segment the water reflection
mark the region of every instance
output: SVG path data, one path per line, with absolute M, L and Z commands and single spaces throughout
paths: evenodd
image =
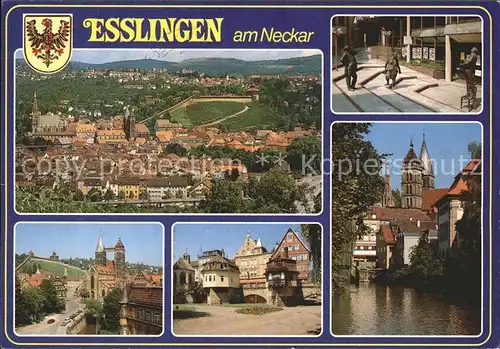
M 481 331 L 481 315 L 479 306 L 469 306 L 464 303 L 451 302 L 445 295 L 420 293 L 413 289 L 398 287 L 388 287 L 371 284 L 362 284 L 358 287 L 353 287 L 345 295 L 334 297 L 332 304 L 333 333 L 339 335 L 478 335 Z

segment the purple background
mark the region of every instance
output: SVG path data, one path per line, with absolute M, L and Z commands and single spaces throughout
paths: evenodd
M 374 5 L 373 1 L 349 2 L 350 8 L 337 8 L 295 9 L 282 7 L 278 9 L 240 8 L 159 8 L 151 9 L 136 7 L 97 8 L 95 1 L 67 1 L 65 5 L 85 3 L 88 7 L 75 7 L 17 8 L 9 13 L 8 47 L 5 52 L 5 32 L 4 19 L 9 8 L 22 2 L 2 1 L 2 113 L 4 118 L 8 118 L 8 130 L 4 119 L 2 123 L 2 149 L 7 136 L 8 145 L 6 151 L 1 151 L 2 167 L 7 165 L 8 171 L 1 171 L 2 185 L 7 184 L 1 191 L 2 205 L 2 245 L 0 251 L 3 265 L 6 243 L 8 251 L 6 271 L 8 270 L 7 319 L 2 318 L 5 311 L 1 310 L 2 336 L 1 347 L 13 347 L 3 332 L 6 319 L 9 337 L 23 347 L 33 343 L 50 347 L 56 342 L 76 346 L 80 343 L 107 343 L 111 346 L 121 343 L 171 343 L 214 343 L 212 347 L 225 343 L 233 343 L 235 347 L 242 347 L 236 343 L 253 343 L 252 347 L 258 347 L 260 343 L 274 343 L 298 348 L 302 342 L 324 347 L 333 345 L 340 346 L 344 343 L 385 344 L 392 346 L 402 343 L 430 343 L 451 345 L 460 343 L 475 346 L 487 338 L 489 325 L 489 272 L 493 267 L 493 307 L 498 309 L 500 300 L 499 269 L 499 248 L 494 249 L 493 266 L 489 262 L 490 233 L 493 246 L 499 246 L 499 200 L 500 186 L 498 181 L 500 140 L 499 107 L 495 111 L 497 115 L 490 126 L 490 91 L 489 80 L 484 80 L 484 111 L 479 115 L 376 115 L 344 116 L 332 114 L 330 110 L 330 18 L 336 14 L 372 14 L 417 15 L 421 14 L 440 15 L 481 15 L 484 20 L 484 61 L 483 76 L 487 77 L 493 74 L 494 87 L 498 88 L 500 77 L 497 69 L 490 73 L 490 26 L 493 25 L 493 33 L 500 33 L 498 21 L 491 24 L 485 11 L 479 8 L 467 9 L 455 7 L 466 5 L 484 6 L 494 18 L 500 16 L 500 5 L 495 2 L 444 2 L 440 4 L 428 2 L 405 2 L 404 5 L 430 5 L 424 9 L 412 9 L 398 8 L 396 3 L 384 3 L 390 8 L 353 8 L 353 5 Z M 330 216 L 329 212 L 330 176 L 324 176 L 324 212 L 319 216 L 293 216 L 279 215 L 269 216 L 189 215 L 107 216 L 63 215 L 53 216 L 17 215 L 13 209 L 13 161 L 14 147 L 12 136 L 14 132 L 13 102 L 13 52 L 22 46 L 22 17 L 24 13 L 73 13 L 74 25 L 74 48 L 120 48 L 278 48 L 321 49 L 324 54 L 324 156 L 328 160 L 330 149 L 330 126 L 334 120 L 410 120 L 437 121 L 472 120 L 481 122 L 484 127 L 484 188 L 485 284 L 484 307 L 484 334 L 480 339 L 448 338 L 335 338 L 330 335 L 331 320 L 330 315 L 331 304 L 329 287 L 330 275 L 328 263 L 330 259 L 329 237 Z M 171 224 L 184 221 L 273 222 L 320 222 L 324 227 L 325 236 L 324 243 L 325 255 L 323 301 L 323 333 L 321 337 L 307 338 L 176 338 L 171 335 L 170 329 L 171 297 L 169 284 Z M 13 225 L 19 221 L 55 221 L 159 221 L 165 225 L 166 241 L 165 268 L 167 272 L 165 280 L 165 332 L 161 338 L 100 337 L 22 338 L 14 336 L 12 329 L 12 268 Z M 152 18 L 173 17 L 191 17 L 200 18 L 223 17 L 223 42 L 214 44 L 166 43 L 88 43 L 89 31 L 81 25 L 83 19 L 90 17 L 148 17 Z M 314 31 L 311 42 L 306 44 L 232 43 L 232 34 L 237 30 L 259 30 L 264 27 L 285 30 L 292 29 Z M 497 311 L 492 316 L 493 320 L 491 337 L 484 347 L 497 347 L 500 337 L 500 317 Z M 4 114 L 5 102 L 5 59 L 8 59 L 8 115 Z M 492 232 L 489 225 L 490 190 L 493 196 Z M 490 164 L 490 134 L 491 130 L 496 136 L 491 146 L 496 152 Z M 315 5 L 344 5 L 348 2 L 316 2 Z M 489 174 L 492 166 L 496 175 L 491 189 Z M 493 62 L 498 62 L 500 57 L 498 49 L 493 49 Z M 8 221 L 6 226 L 4 209 L 7 194 Z M 189 1 L 177 1 L 169 4 L 196 4 Z M 5 306 L 4 290 L 2 289 L 0 299 Z M 141 5 L 162 3 L 142 1 Z M 499 94 L 493 88 L 493 101 Z M 329 162 L 325 162 L 325 171 L 329 171 Z M 270 5 L 269 1 L 252 4 Z M 442 5 L 455 6 L 444 10 Z M 52 4 L 40 0 L 37 4 Z M 3 235 L 8 228 L 8 239 Z M 222 4 L 214 1 L 206 4 Z M 243 0 L 232 4 L 243 4 Z M 281 2 L 285 6 L 292 2 Z M 131 5 L 135 2 L 121 2 Z M 253 2 L 244 2 L 247 6 Z M 5 270 L 2 266 L 2 277 Z

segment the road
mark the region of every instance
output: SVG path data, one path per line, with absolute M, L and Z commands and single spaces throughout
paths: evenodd
M 321 305 L 316 305 L 289 307 L 282 308 L 283 310 L 258 316 L 254 315 L 247 315 L 236 313 L 237 308 L 233 307 L 198 305 L 188 306 L 200 314 L 204 315 L 186 319 L 180 319 L 174 320 L 173 331 L 176 335 L 306 335 L 316 335 L 315 331 L 321 327 Z
M 466 94 L 465 84 L 454 82 L 448 83 L 443 80 L 435 79 L 405 66 L 401 66 L 401 72 L 398 76 L 399 83 L 392 89 L 385 86 L 386 82 L 383 72 L 384 68 L 384 62 L 372 59 L 359 65 L 357 84 L 354 91 L 348 91 L 343 75 L 343 69 L 334 70 L 332 74 L 332 108 L 334 112 L 347 113 L 372 112 L 379 113 L 461 113 L 470 112 L 465 108 L 460 108 L 460 97 Z M 474 111 L 479 111 L 481 102 L 479 97 L 476 102 L 476 107 Z M 478 96 L 481 96 L 481 87 L 478 86 Z
M 246 107 L 242 110 L 238 112 L 234 113 L 230 115 L 217 120 L 213 122 L 201 125 L 201 126 L 206 127 L 215 125 L 220 123 L 224 121 L 229 119 L 234 118 L 247 111 L 248 111 L 249 107 L 248 106 L 244 106 Z
M 66 309 L 64 313 L 58 314 L 52 314 L 47 316 L 39 323 L 30 325 L 16 329 L 15 333 L 22 335 L 34 335 L 38 334 L 49 335 L 66 335 L 66 326 L 59 326 L 64 320 L 77 311 L 84 308 L 84 305 L 78 302 L 75 296 L 75 288 L 68 288 L 67 294 L 67 298 Z M 50 319 L 55 319 L 55 322 L 51 324 L 46 323 Z

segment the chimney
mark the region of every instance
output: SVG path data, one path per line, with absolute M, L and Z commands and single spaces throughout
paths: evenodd
M 286 258 L 288 258 L 289 257 L 288 252 L 288 247 L 284 247 L 283 257 Z
M 221 251 L 222 253 L 222 257 L 225 258 L 225 250 L 223 249 Z

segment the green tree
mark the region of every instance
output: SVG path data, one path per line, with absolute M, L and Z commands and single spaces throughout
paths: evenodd
M 119 322 L 120 318 L 120 313 L 121 305 L 119 304 L 123 296 L 123 291 L 119 287 L 115 287 L 106 295 L 103 302 L 102 309 L 104 317 L 104 329 L 109 331 L 118 333 L 120 326 Z
M 44 312 L 48 314 L 51 313 L 59 313 L 65 309 L 65 301 L 57 297 L 57 293 L 55 288 L 50 280 L 44 279 L 41 283 L 39 287 L 45 299 L 45 303 L 43 309 Z
M 118 195 L 118 199 L 120 200 L 124 200 L 125 198 L 125 193 L 122 189 L 121 191 L 119 191 Z
M 248 181 L 245 193 L 251 203 L 251 212 L 276 213 L 295 213 L 297 210 L 295 201 L 305 201 L 304 193 L 300 191 L 294 178 L 284 173 L 276 172 L 269 172 L 263 174 L 260 179 L 253 177 Z
M 384 155 L 379 155 L 371 143 L 363 138 L 369 132 L 370 124 L 358 123 L 335 123 L 332 128 L 332 184 L 331 188 L 332 196 L 331 208 L 332 212 L 332 281 L 334 293 L 342 293 L 350 277 L 351 260 L 355 242 L 357 237 L 365 233 L 368 229 L 363 223 L 363 217 L 371 206 L 375 204 L 381 197 L 384 186 L 383 178 L 379 175 Z M 360 163 L 361 171 L 356 171 L 356 162 Z
M 415 279 L 418 285 L 428 285 L 443 275 L 443 262 L 437 252 L 429 242 L 425 234 L 420 237 L 418 244 L 412 250 L 410 254 L 410 265 L 409 272 Z
M 87 194 L 87 199 L 92 202 L 98 202 L 103 201 L 103 198 L 102 193 L 99 189 L 95 188 L 92 188 Z
M 46 303 L 46 299 L 41 289 L 36 287 L 28 287 L 15 296 L 15 319 L 16 325 L 25 325 L 30 324 L 33 322 L 37 322 L 43 317 L 44 309 Z
M 474 141 L 475 142 L 470 142 L 468 145 L 468 150 L 471 155 L 471 158 L 474 159 L 481 159 L 482 157 L 482 144 L 478 142 Z
M 238 182 L 233 182 L 222 179 L 214 179 L 213 184 L 212 191 L 207 195 L 205 199 L 200 202 L 200 207 L 204 212 L 211 213 L 234 213 L 245 212 L 246 208 L 246 204 L 242 196 L 243 189 L 241 184 Z
M 76 201 L 83 201 L 85 197 L 84 196 L 82 191 L 78 189 L 79 190 L 76 190 L 74 195 L 73 198 Z
M 322 277 L 322 253 L 321 255 L 322 247 L 322 227 L 318 224 L 302 224 L 300 227 L 302 237 L 309 243 L 309 247 L 311 251 L 311 254 L 313 266 L 311 278 L 315 283 L 321 283 Z
M 307 136 L 303 137 L 299 137 L 294 139 L 287 148 L 287 162 L 289 163 L 292 170 L 298 172 L 305 174 L 310 173 L 317 174 L 321 174 L 321 141 L 315 136 Z
M 105 201 L 109 201 L 114 199 L 114 194 L 112 190 L 108 189 L 105 193 L 103 197 L 103 198 Z
M 400 208 L 401 208 L 401 193 L 399 189 L 394 189 L 396 190 L 392 190 L 392 194 L 394 199 L 395 207 Z
M 90 293 L 88 289 L 84 288 L 82 288 L 79 293 L 79 296 L 85 299 L 89 298 L 90 297 Z
M 103 313 L 103 303 L 96 299 L 86 299 L 84 303 L 85 305 L 84 311 L 87 316 L 102 317 Z
M 141 193 L 140 191 L 139 198 L 141 200 L 149 200 L 150 196 L 149 198 L 149 195 L 147 191 L 142 191 Z
M 178 156 L 183 157 L 187 155 L 187 151 L 185 147 L 182 144 L 178 143 L 169 143 L 165 148 L 165 153 L 170 154 L 174 154 Z
M 445 282 L 450 289 L 459 288 L 461 292 L 475 302 L 479 302 L 481 298 L 481 260 L 482 262 L 481 254 L 482 208 L 481 204 L 482 192 L 481 173 L 482 171 L 480 163 L 474 171 L 464 177 L 469 189 L 462 197 L 464 210 L 463 216 L 456 224 L 457 237 L 445 261 Z

